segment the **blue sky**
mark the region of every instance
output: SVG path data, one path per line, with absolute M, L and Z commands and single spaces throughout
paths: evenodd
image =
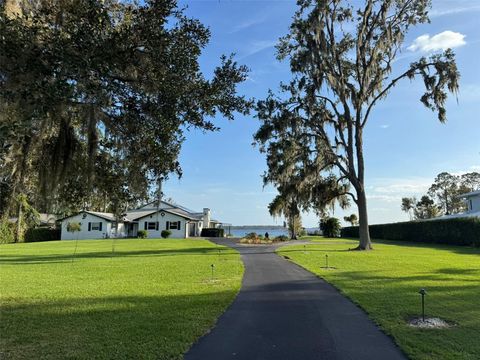
M 439 124 L 435 114 L 423 107 L 419 100 L 423 86 L 420 81 L 400 83 L 371 116 L 365 133 L 366 181 L 370 223 L 378 223 L 407 220 L 407 215 L 400 210 L 400 199 L 404 196 L 418 196 L 425 191 L 439 172 L 461 173 L 480 170 L 480 72 L 477 65 L 480 60 L 480 34 L 478 27 L 480 12 L 480 0 L 433 0 L 431 23 L 416 27 L 408 34 L 403 52 L 394 66 L 394 71 L 402 71 L 412 61 L 438 48 L 452 46 L 457 55 L 457 62 L 461 75 L 459 99 L 449 98 L 447 109 L 448 124 Z M 196 209 L 211 208 L 215 218 L 238 225 L 245 224 L 281 224 L 284 219 L 272 219 L 266 207 L 276 194 L 272 187 L 263 188 L 261 176 L 266 169 L 264 156 L 252 145 L 252 136 L 258 127 L 258 121 L 252 116 L 237 116 L 233 122 L 218 117 L 215 122 L 222 130 L 216 133 L 188 132 L 181 152 L 180 161 L 184 172 L 182 179 L 172 178 L 163 186 L 166 196 L 185 206 Z M 235 53 L 237 61 L 250 67 L 249 79 L 239 87 L 239 92 L 249 97 L 264 98 L 268 89 L 278 90 L 279 83 L 290 78 L 288 64 L 276 61 L 274 46 L 279 38 L 287 33 L 296 5 L 294 1 L 191 1 L 180 1 L 180 6 L 187 6 L 186 13 L 198 19 L 212 30 L 211 41 L 201 57 L 202 70 L 208 76 L 223 54 Z M 317 226 L 319 220 L 312 214 L 303 214 L 304 226 Z M 353 207 L 345 212 L 337 209 L 334 214 L 340 218 L 357 210 Z

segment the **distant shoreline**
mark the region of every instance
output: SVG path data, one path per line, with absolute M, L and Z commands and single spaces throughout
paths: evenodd
M 232 229 L 240 229 L 238 230 L 245 229 L 286 229 L 282 226 L 278 225 L 247 225 L 235 226 L 231 225 L 233 226 L 228 226 Z

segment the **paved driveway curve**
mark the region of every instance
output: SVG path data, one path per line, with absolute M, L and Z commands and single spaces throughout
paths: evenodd
M 231 359 L 254 360 L 282 360 L 336 359 L 363 360 L 405 360 L 406 358 L 394 344 L 391 339 L 379 330 L 362 310 L 340 294 L 336 289 L 311 273 L 275 254 L 275 246 L 247 246 L 236 244 L 231 240 L 219 239 L 218 243 L 233 247 L 241 253 L 245 268 L 242 288 L 234 302 L 219 319 L 214 329 L 199 340 L 185 355 L 185 360 L 220 360 Z

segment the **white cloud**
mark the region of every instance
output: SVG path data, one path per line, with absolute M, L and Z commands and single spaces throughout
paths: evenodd
M 247 29 L 265 22 L 267 16 L 263 15 L 263 16 L 257 18 L 251 19 L 249 19 L 234 26 L 231 32 L 229 33 L 233 33 L 241 31 L 245 29 Z
M 447 2 L 446 6 L 442 8 L 436 9 L 431 10 L 429 13 L 430 18 L 433 18 L 441 16 L 448 15 L 457 14 L 467 12 L 473 12 L 480 11 L 480 5 L 478 4 L 468 4 L 465 6 L 457 6 L 449 7 L 450 4 L 457 5 L 457 4 L 456 0 L 452 2 Z
M 440 50 L 445 50 L 449 48 L 453 48 L 465 45 L 466 43 L 465 39 L 465 35 L 459 33 L 448 30 L 437 34 L 433 36 L 426 34 L 420 36 L 416 38 L 413 42 L 407 49 L 411 51 L 419 51 L 428 52 Z
M 460 88 L 458 96 L 459 102 L 476 102 L 480 101 L 480 85 L 474 84 L 467 84 L 465 85 L 460 85 Z
M 390 125 L 388 124 L 383 124 L 379 126 L 381 127 L 379 128 L 386 129 L 390 127 Z
M 259 40 L 257 41 L 252 41 L 249 45 L 248 49 L 246 49 L 244 54 L 240 58 L 241 60 L 247 57 L 251 56 L 269 48 L 273 48 L 276 45 L 277 41 L 275 40 Z

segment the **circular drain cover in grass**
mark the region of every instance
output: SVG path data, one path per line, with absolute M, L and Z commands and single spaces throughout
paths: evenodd
M 442 328 L 448 328 L 452 326 L 451 324 L 450 324 L 446 321 L 439 318 L 427 318 L 424 320 L 421 318 L 416 318 L 412 319 L 408 322 L 409 326 L 419 328 L 437 329 Z

